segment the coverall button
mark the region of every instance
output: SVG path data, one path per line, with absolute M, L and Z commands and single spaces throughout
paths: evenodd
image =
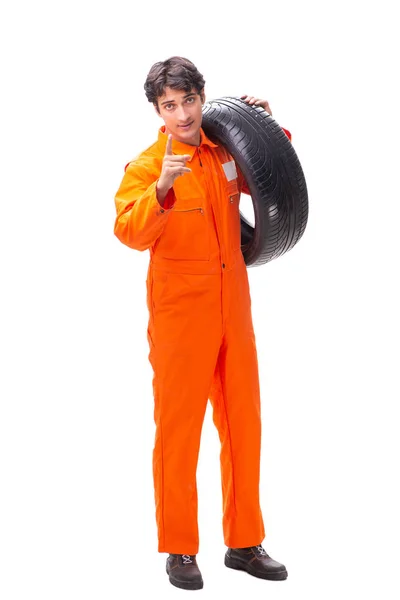
M 222 267 L 225 268 L 225 263 L 222 263 Z
M 160 212 L 163 213 L 165 212 L 164 209 L 160 209 Z

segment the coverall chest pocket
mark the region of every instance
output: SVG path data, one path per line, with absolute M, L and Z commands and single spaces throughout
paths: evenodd
M 155 252 L 159 257 L 176 260 L 209 260 L 210 256 L 210 248 L 208 222 L 205 206 L 202 198 L 179 198 L 168 216 L 168 220 L 158 242 Z
M 227 206 L 227 221 L 228 229 L 227 233 L 230 247 L 234 251 L 240 249 L 241 243 L 241 234 L 240 213 L 239 209 L 240 193 L 235 179 L 227 184 L 226 188 Z

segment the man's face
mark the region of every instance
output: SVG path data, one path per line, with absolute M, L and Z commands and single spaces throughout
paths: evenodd
M 196 145 L 200 144 L 200 129 L 202 121 L 202 106 L 204 99 L 204 90 L 202 98 L 193 87 L 190 93 L 180 90 L 176 90 L 166 86 L 164 91 L 164 95 L 158 98 L 158 103 L 159 113 L 165 124 L 165 134 L 171 133 L 174 139 L 187 144 Z

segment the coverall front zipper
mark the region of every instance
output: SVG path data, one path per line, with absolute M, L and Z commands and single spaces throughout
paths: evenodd
M 200 211 L 201 214 L 204 214 L 204 211 L 202 207 L 195 207 L 197 208 L 185 209 L 174 209 L 174 212 L 185 212 L 196 211 Z

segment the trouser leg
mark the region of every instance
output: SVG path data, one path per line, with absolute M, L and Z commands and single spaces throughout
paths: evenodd
M 153 290 L 156 302 L 149 325 L 148 336 L 150 347 L 149 358 L 153 367 L 154 415 L 156 430 L 153 458 L 153 468 L 159 551 L 180 554 L 197 554 L 199 545 L 197 514 L 198 505 L 197 498 L 196 473 L 202 426 L 208 400 L 208 395 L 214 371 L 222 334 L 222 325 L 220 315 L 220 292 L 216 276 L 186 276 L 168 273 L 168 284 Z
M 226 293 L 225 308 L 224 335 L 215 370 L 210 394 L 213 410 L 213 419 L 218 431 L 221 443 L 221 452 L 220 457 L 223 500 L 223 527 L 225 544 L 230 547 L 245 547 L 260 544 L 266 535 L 259 500 L 261 433 L 260 393 L 256 345 L 252 322 L 247 279 L 247 273 L 240 272 L 226 281 L 230 286 Z

